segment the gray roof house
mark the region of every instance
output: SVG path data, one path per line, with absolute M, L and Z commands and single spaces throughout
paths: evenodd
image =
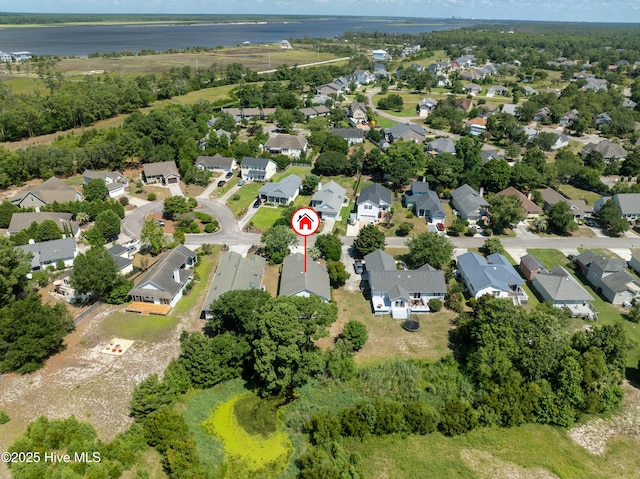
M 264 146 L 264 148 L 272 154 L 276 155 L 281 154 L 285 155 L 291 158 L 299 158 L 303 153 L 307 151 L 307 139 L 302 135 L 278 134 L 268 139 Z
M 415 181 L 411 183 L 409 191 L 407 191 L 404 197 L 405 203 L 407 207 L 413 207 L 416 215 L 420 217 L 424 217 L 428 223 L 444 223 L 446 214 L 441 201 L 436 192 L 430 189 L 427 182 L 421 182 Z
M 57 212 L 17 212 L 12 214 L 8 230 L 9 236 L 29 227 L 33 223 L 41 224 L 44 220 L 50 220 L 55 222 L 63 233 L 67 230 L 71 231 L 74 237 L 78 235 L 80 228 L 79 222 L 72 221 L 73 216 L 71 213 Z
M 548 187 L 540 191 L 544 202 L 543 209 L 546 211 L 552 206 L 560 202 L 565 202 L 569 204 L 570 209 L 573 214 L 575 219 L 583 218 L 590 215 L 594 210 L 587 204 L 585 200 L 580 199 L 576 200 L 568 198 L 552 188 Z
M 602 155 L 604 159 L 609 160 L 614 159 L 618 160 L 626 158 L 628 153 L 623 147 L 616 143 L 607 140 L 603 140 L 598 143 L 589 143 L 583 147 L 580 153 L 583 158 L 593 151 L 597 151 Z
M 426 138 L 426 132 L 422 126 L 415 124 L 405 124 L 397 123 L 392 127 L 384 130 L 384 135 L 388 142 L 391 143 L 401 139 L 405 141 L 413 141 L 417 143 L 422 143 Z
M 184 246 L 180 245 L 166 253 L 142 276 L 135 287 L 128 292 L 132 301 L 165 305 L 170 309 L 174 306 L 182 296 L 186 286 L 193 276 L 193 271 L 189 268 L 195 264 L 197 254 Z
M 133 264 L 132 255 L 135 251 L 135 248 L 133 251 L 129 248 L 128 248 L 123 245 L 117 244 L 107 249 L 108 254 L 109 253 L 116 263 L 118 268 L 118 272 L 123 275 L 127 275 L 133 271 Z
M 640 251 L 637 251 L 632 254 L 631 258 L 628 262 L 628 266 L 632 268 L 636 273 L 640 273 Z
M 302 185 L 302 180 L 297 175 L 293 174 L 284 178 L 280 181 L 276 183 L 272 182 L 268 182 L 263 185 L 258 192 L 259 197 L 265 201 L 277 204 L 287 204 L 293 201 L 300 193 Z
M 363 220 L 372 223 L 379 221 L 391 207 L 392 201 L 392 191 L 378 183 L 373 183 L 362 189 L 356 202 L 357 206 L 356 219 L 359 221 Z
M 283 263 L 280 281 L 279 296 L 297 296 L 308 297 L 315 294 L 327 302 L 331 299 L 329 275 L 325 266 L 309 259 L 307 261 L 306 274 L 304 271 L 304 255 L 300 253 L 296 253 L 285 258 Z
M 594 320 L 597 319 L 598 313 L 591 303 L 594 299 L 584 287 L 566 270 L 559 265 L 549 271 L 541 271 L 533 277 L 532 284 L 533 288 L 539 293 L 543 301 L 552 303 L 556 307 L 568 310 L 572 317 L 581 317 Z
M 229 291 L 258 289 L 262 289 L 262 280 L 266 263 L 264 258 L 256 255 L 246 258 L 235 252 L 231 252 L 222 255 L 210 288 L 204 303 L 201 315 L 202 319 L 211 319 L 211 311 L 210 306 L 221 295 Z
M 519 268 L 521 273 L 527 280 L 531 280 L 537 274 L 543 271 L 546 271 L 546 268 L 534 255 L 528 254 L 520 258 L 520 263 Z
M 325 184 L 319 184 L 318 191 L 315 192 L 311 200 L 310 206 L 316 210 L 320 214 L 321 218 L 339 219 L 341 209 L 347 200 L 346 193 L 347 190 L 332 180 Z
M 51 177 L 42 183 L 33 187 L 25 192 L 17 196 L 10 199 L 10 201 L 21 208 L 38 207 L 54 203 L 55 202 L 62 203 L 74 201 L 81 201 L 84 196 L 72 187 L 67 185 L 63 182 L 55 177 Z
M 365 257 L 365 266 L 371 290 L 371 302 L 374 313 L 390 313 L 393 319 L 407 319 L 411 314 L 429 312 L 428 300 L 436 298 L 443 301 L 446 291 L 446 284 L 443 272 L 436 269 L 427 264 L 416 270 L 397 270 L 394 259 L 388 254 L 379 250 L 371 253 Z
M 626 193 L 624 194 L 617 194 L 612 197 L 601 197 L 594 205 L 594 212 L 598 212 L 603 205 L 611 198 L 617 205 L 620 210 L 623 217 L 628 220 L 635 220 L 640 218 L 640 193 Z
M 86 169 L 83 174 L 83 180 L 85 185 L 89 182 L 95 179 L 102 179 L 107 187 L 109 197 L 116 198 L 125 194 L 125 188 L 129 186 L 129 181 L 124 175 L 124 174 L 118 171 L 108 171 L 104 170 L 96 171 Z
M 364 139 L 364 130 L 355 127 L 353 128 L 334 128 L 330 131 L 332 135 L 338 136 L 348 141 L 349 145 L 356 143 L 363 143 Z
M 74 238 L 64 238 L 43 242 L 33 243 L 21 245 L 15 247 L 32 254 L 31 267 L 31 271 L 44 269 L 51 265 L 57 267 L 58 262 L 63 262 L 65 268 L 72 266 L 75 257 L 77 253 L 76 246 L 76 242 Z
M 474 252 L 467 252 L 457 257 L 458 272 L 469 292 L 473 297 L 478 298 L 486 294 L 501 298 L 511 299 L 516 304 L 528 303 L 528 296 L 522 288 L 525 282 L 523 278 L 517 274 L 514 268 L 504 256 L 498 253 L 490 255 L 486 258 Z
M 146 183 L 154 183 L 172 184 L 179 183 L 181 177 L 175 162 L 174 160 L 161 162 L 147 163 L 143 164 L 143 172 Z
M 237 167 L 237 163 L 235 158 L 225 157 L 218 153 L 213 156 L 198 156 L 195 163 L 195 167 L 200 170 L 205 170 L 210 171 L 217 170 L 221 170 L 225 172 L 233 171 Z
M 640 298 L 640 280 L 626 271 L 627 264 L 626 261 L 620 258 L 610 258 L 595 255 L 597 256 L 590 261 L 587 272 L 587 279 L 595 289 L 600 289 L 601 294 L 612 304 L 619 304 L 632 303 L 635 299 Z
M 489 203 L 481 196 L 479 192 L 470 187 L 467 183 L 452 191 L 451 192 L 451 204 L 458 212 L 461 218 L 472 221 L 476 221 L 482 218 L 486 213 Z
M 275 161 L 265 158 L 243 157 L 241 164 L 241 175 L 243 180 L 248 181 L 267 181 L 276 173 L 277 167 Z
M 455 147 L 455 143 L 451 139 L 447 137 L 439 138 L 427 143 L 426 147 L 426 151 L 433 154 L 448 153 L 455 154 L 456 150 Z

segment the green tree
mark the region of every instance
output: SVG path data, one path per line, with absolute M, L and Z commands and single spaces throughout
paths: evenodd
M 314 169 L 313 171 L 319 175 L 334 176 L 342 174 L 346 169 L 348 165 L 345 153 L 334 151 L 325 151 L 319 155 L 314 164 Z
M 74 323 L 69 313 L 63 305 L 59 303 L 54 306 L 43 304 L 39 295 L 33 293 L 23 298 L 6 304 L 0 311 L 0 359 L 0 372 L 14 371 L 21 373 L 29 373 L 39 369 L 50 355 L 62 350 L 64 346 L 63 341 L 64 336 L 74 329 Z
M 516 224 L 525 219 L 526 215 L 523 205 L 518 197 L 509 195 L 491 195 L 488 200 L 490 207 L 490 224 L 492 231 L 496 234 L 502 234 L 504 230 L 512 224 Z
M 81 294 L 92 293 L 101 298 L 104 298 L 113 289 L 117 282 L 118 278 L 118 268 L 116 263 L 112 256 L 103 248 L 99 247 L 90 248 L 86 253 L 81 253 L 77 255 L 74 261 L 74 267 L 70 278 L 72 286 Z
M 252 337 L 256 332 L 257 328 L 258 314 L 261 309 L 272 296 L 266 291 L 254 290 L 238 290 L 226 292 L 222 295 L 210 305 L 211 318 L 207 324 L 207 331 L 213 334 L 222 333 L 226 331 L 242 336 Z
M 505 255 L 505 250 L 501 242 L 498 238 L 487 238 L 479 249 L 482 254 L 486 256 L 497 253 Z
M 266 231 L 262 234 L 261 241 L 264 245 L 263 250 L 265 257 L 269 260 L 271 264 L 280 264 L 290 253 L 290 246 L 297 244 L 298 239 L 297 235 L 293 232 L 289 226 L 280 225 L 278 226 L 274 226 Z
M 53 240 L 62 238 L 63 235 L 62 232 L 54 220 L 45 220 L 39 224 L 34 238 L 33 239 L 37 242 L 41 242 Z
M 617 236 L 626 231 L 629 230 L 630 226 L 629 222 L 624 218 L 616 202 L 611 199 L 609 199 L 598 211 L 595 216 L 598 218 L 602 226 L 612 234 Z
M 182 196 L 172 196 L 164 200 L 164 212 L 169 219 L 174 219 L 178 214 L 182 213 L 186 213 L 190 211 L 190 208 L 187 202 L 187 199 Z
M 346 323 L 340 336 L 343 339 L 350 345 L 353 351 L 359 351 L 366 343 L 368 339 L 368 332 L 365 324 L 357 320 L 351 320 Z
M 397 94 L 393 93 L 379 99 L 378 104 L 378 108 L 383 110 L 387 110 L 402 111 L 403 107 L 403 100 L 401 96 Z
M 134 389 L 132 396 L 130 410 L 133 417 L 139 421 L 143 421 L 163 406 L 171 406 L 176 399 L 176 395 L 167 382 L 159 380 L 157 374 L 152 374 L 141 381 Z
M 327 269 L 330 281 L 330 283 L 333 288 L 337 288 L 344 285 L 346 281 L 350 276 L 350 273 L 346 271 L 344 264 L 340 261 L 331 261 L 331 260 L 327 262 Z
M 104 180 L 97 178 L 90 181 L 84 185 L 83 190 L 84 199 L 89 202 L 106 199 L 108 195 L 108 189 L 106 185 Z
M 162 227 L 158 225 L 154 219 L 146 219 L 143 224 L 141 232 L 141 239 L 144 244 L 148 244 L 151 255 L 157 255 L 164 249 L 167 247 L 168 243 L 164 234 Z
M 353 245 L 357 254 L 360 256 L 364 256 L 379 249 L 384 249 L 385 245 L 385 237 L 383 232 L 374 224 L 369 224 L 361 228 L 355 240 Z
M 318 176 L 311 174 L 304 176 L 302 184 L 302 188 L 301 195 L 312 195 L 317 187 L 320 180 Z
M 324 234 L 316 237 L 315 245 L 320 251 L 323 258 L 327 260 L 335 261 L 339 261 L 341 257 L 342 251 L 342 243 L 337 235 L 330 234 Z
M 548 224 L 551 229 L 562 235 L 568 235 L 572 232 L 578 229 L 578 225 L 575 223 L 569 202 L 561 201 L 551 206 L 547 212 Z
M 502 159 L 491 159 L 483 165 L 481 171 L 482 179 L 482 183 L 489 192 L 498 192 L 504 189 L 509 185 L 511 177 L 511 168 L 506 160 Z
M 0 228 L 8 228 L 12 217 L 13 213 L 19 212 L 21 208 L 11 202 L 11 201 L 4 199 L 0 205 Z
M 25 253 L 21 248 L 15 248 L 11 241 L 5 237 L 0 237 L 0 304 L 7 305 L 13 301 L 15 297 L 24 291 L 28 281 L 27 274 L 30 270 L 31 262 L 31 253 Z
M 409 250 L 406 256 L 406 262 L 410 269 L 417 269 L 426 264 L 440 270 L 449 269 L 454 249 L 454 245 L 444 236 L 434 232 L 427 232 L 410 239 L 407 243 Z
M 113 210 L 109 209 L 99 213 L 96 218 L 94 226 L 102 235 L 106 239 L 119 235 L 121 231 L 121 219 Z

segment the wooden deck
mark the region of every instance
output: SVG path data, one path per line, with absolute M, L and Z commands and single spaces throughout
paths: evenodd
M 165 305 L 143 302 L 137 302 L 133 301 L 127 308 L 126 311 L 131 312 L 136 312 L 140 313 L 145 316 L 150 314 L 163 315 L 168 315 L 172 308 L 170 305 Z

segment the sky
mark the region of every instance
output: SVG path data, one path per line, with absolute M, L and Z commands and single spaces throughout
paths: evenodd
M 209 14 L 336 15 L 447 18 L 454 16 L 464 18 L 551 21 L 608 22 L 640 23 L 640 0 L 634 0 L 229 0 L 43 0 L 32 0 L 28 2 L 19 2 L 15 0 L 0 0 L 0 12 L 61 13 L 140 13 Z

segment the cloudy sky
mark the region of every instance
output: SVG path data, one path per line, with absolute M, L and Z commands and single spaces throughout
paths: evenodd
M 230 0 L 72 0 L 32 0 L 26 3 L 13 0 L 0 0 L 0 12 L 86 13 L 174 13 L 195 14 L 199 13 L 222 14 L 259 14 L 326 15 L 387 16 L 437 18 L 456 16 L 466 18 L 602 22 L 640 22 L 640 0 L 634 0 Z

